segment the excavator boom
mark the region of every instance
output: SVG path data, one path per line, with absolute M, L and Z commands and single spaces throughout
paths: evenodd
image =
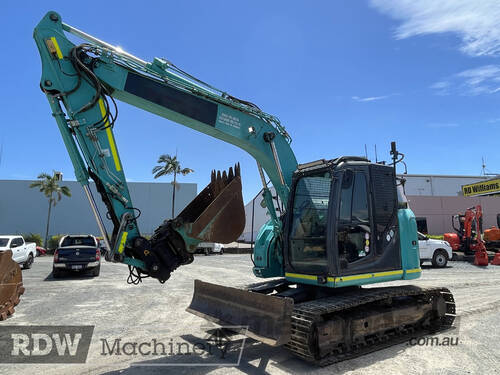
M 133 269 L 164 282 L 177 267 L 192 262 L 197 243 L 204 241 L 228 243 L 237 239 L 244 229 L 244 212 L 239 165 L 227 172 L 213 172 L 211 182 L 201 193 L 178 217 L 163 222 L 149 240 L 141 235 L 136 219 L 139 212 L 132 202 L 113 133 L 117 115 L 115 98 L 240 147 L 256 158 L 262 177 L 266 171 L 282 202 L 286 202 L 292 173 L 297 164 L 289 145 L 291 140 L 277 118 L 262 111 L 252 104 L 234 97 L 194 78 L 165 59 L 156 58 L 150 64 L 62 22 L 61 17 L 56 12 L 49 12 L 35 28 L 34 35 L 42 60 L 41 88 L 46 95 L 75 169 L 75 175 L 85 190 L 102 235 L 110 250 L 108 260 L 126 263 Z M 106 205 L 108 218 L 112 220 L 112 232 L 108 234 L 89 187 L 89 179 L 94 180 L 96 188 Z M 270 191 L 266 187 L 264 195 L 277 236 L 281 223 L 276 214 Z M 85 40 L 77 46 L 66 37 L 67 32 Z

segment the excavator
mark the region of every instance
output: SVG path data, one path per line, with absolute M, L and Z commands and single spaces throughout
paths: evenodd
M 154 58 L 152 62 L 145 61 L 63 22 L 59 13 L 50 11 L 40 20 L 33 33 L 42 61 L 40 87 L 47 99 L 74 168 L 76 178 L 82 185 L 107 248 L 106 261 L 125 263 L 130 271 L 128 282 L 139 283 L 145 277 L 153 277 L 163 284 L 177 268 L 192 263 L 196 245 L 202 241 L 226 243 L 236 240 L 243 231 L 245 220 L 239 164 L 225 172 L 212 172 L 211 181 L 177 217 L 163 221 L 149 239 L 141 235 L 137 220 L 141 210 L 132 204 L 114 134 L 118 111 L 116 99 L 241 148 L 255 158 L 263 189 L 263 203 L 269 212 L 269 221 L 259 229 L 253 252 L 253 274 L 264 281 L 240 288 L 195 280 L 193 297 L 187 311 L 222 325 L 242 327 L 248 336 L 272 346 L 285 346 L 298 357 L 321 366 L 368 353 L 420 335 L 436 332 L 452 326 L 455 316 L 455 305 L 452 293 L 447 288 L 404 285 L 378 287 L 370 284 L 400 280 L 414 280 L 421 276 L 416 221 L 395 173 L 396 165 L 404 156 L 392 145 L 393 164 L 372 163 L 364 157 L 344 156 L 298 164 L 290 145 L 291 137 L 276 117 L 263 111 L 253 103 L 237 98 L 194 77 L 165 58 Z M 110 234 L 98 209 L 89 182 L 90 178 L 105 204 Z
M 481 204 L 466 209 L 465 213 L 460 213 L 452 216 L 452 226 L 456 233 L 444 233 L 443 237 L 444 241 L 448 242 L 454 251 L 463 251 L 465 255 L 474 255 L 474 264 L 478 266 L 488 266 L 489 262 L 489 256 L 487 251 L 488 247 L 487 239 L 495 238 L 494 236 L 498 230 L 493 227 L 486 231 L 484 237 L 482 235 L 483 229 L 483 213 Z M 495 254 L 491 264 L 494 265 L 500 265 L 500 255 Z M 491 246 L 495 242 L 488 241 Z

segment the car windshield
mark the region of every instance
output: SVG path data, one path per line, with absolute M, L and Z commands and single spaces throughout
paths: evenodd
M 419 232 L 418 233 L 418 240 L 427 240 L 427 237 L 423 234 Z
M 0 247 L 6 247 L 8 243 L 9 239 L 7 238 L 0 238 Z
M 95 241 L 94 241 L 93 237 L 87 236 L 89 237 L 73 237 L 67 236 L 63 241 L 61 245 L 61 247 L 75 246 L 96 246 Z

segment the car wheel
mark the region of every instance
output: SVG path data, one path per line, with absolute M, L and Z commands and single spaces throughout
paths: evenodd
M 204 252 L 205 256 L 208 256 L 210 253 L 209 249 L 207 247 Z
M 52 274 L 54 279 L 60 278 L 62 273 L 60 270 L 53 268 Z
M 33 254 L 30 253 L 27 260 L 26 261 L 23 265 L 23 268 L 26 269 L 30 269 L 33 263 L 34 259 Z
M 221 255 L 223 255 L 224 251 L 223 247 L 222 249 L 221 247 L 220 254 Z
M 95 267 L 92 272 L 92 276 L 96 277 L 99 276 L 100 272 L 100 266 L 96 267 Z
M 435 267 L 442 268 L 446 266 L 448 261 L 448 257 L 445 251 L 443 250 L 439 250 L 439 249 L 434 252 L 434 253 L 432 261 L 432 265 Z

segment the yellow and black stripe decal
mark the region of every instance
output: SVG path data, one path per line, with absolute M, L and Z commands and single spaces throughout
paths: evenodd
M 317 281 L 318 276 L 314 275 L 310 275 L 294 273 L 285 273 L 286 278 L 287 277 L 294 278 L 309 280 Z M 332 277 L 327 277 L 327 282 L 334 282 L 334 278 Z
M 118 155 L 113 135 L 110 127 L 109 126 L 109 122 L 107 118 L 105 122 L 105 123 L 107 136 L 115 166 L 116 170 L 117 171 L 121 171 L 121 164 Z M 103 100 L 99 98 L 99 106 L 101 114 L 104 118 L 106 115 L 106 111 Z
M 415 268 L 417 269 L 412 269 L 406 270 L 406 272 L 407 274 L 412 273 L 420 273 L 422 271 L 421 268 Z
M 125 244 L 126 244 L 127 236 L 128 236 L 128 232 L 124 231 L 122 235 L 119 246 L 118 251 L 120 254 L 123 253 Z
M 335 277 L 328 277 L 327 280 L 329 282 L 344 282 L 356 280 L 360 280 L 381 277 L 399 275 L 403 275 L 404 271 L 402 270 L 396 270 L 392 271 L 389 271 L 363 274 L 347 276 Z M 318 275 L 312 275 L 293 273 L 285 273 L 285 277 L 300 279 L 315 281 L 318 279 Z M 406 269 L 406 273 L 416 273 L 421 272 L 420 268 L 413 269 L 407 270 Z
M 403 270 L 396 270 L 394 271 L 388 271 L 384 272 L 372 273 L 356 275 L 348 276 L 344 276 L 336 278 L 336 281 L 341 281 L 339 282 L 348 281 L 366 279 L 388 276 L 401 275 L 403 274 Z
M 50 52 L 53 53 L 55 52 L 55 56 L 56 55 L 58 59 L 63 59 L 63 56 L 61 50 L 55 37 L 51 37 L 50 40 L 51 43 L 47 43 L 47 45 L 49 49 Z M 51 44 L 53 45 L 50 45 Z

